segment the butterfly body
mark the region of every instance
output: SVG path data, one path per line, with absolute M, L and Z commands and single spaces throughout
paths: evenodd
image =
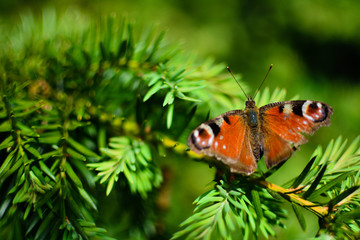
M 279 102 L 266 105 L 262 107 L 258 108 L 253 100 L 249 97 L 244 110 L 235 110 L 227 112 L 217 117 L 202 124 L 191 133 L 188 139 L 188 144 L 193 151 L 197 153 L 215 157 L 229 167 L 231 172 L 235 172 L 249 175 L 255 171 L 257 167 L 257 162 L 264 154 L 267 167 L 270 168 L 288 159 L 298 147 L 308 141 L 301 133 L 311 134 L 317 130 L 320 126 L 326 126 L 330 125 L 330 120 L 333 110 L 330 106 L 322 102 L 305 100 Z

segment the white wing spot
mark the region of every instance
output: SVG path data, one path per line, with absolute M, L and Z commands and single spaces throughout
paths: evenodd
M 220 140 L 223 140 L 224 136 L 223 138 L 223 135 L 220 135 Z
M 313 102 L 308 100 L 303 104 L 302 109 L 302 111 L 305 118 L 309 119 L 310 121 L 314 121 L 314 118 L 311 116 L 307 114 L 308 106 Z
M 322 106 L 322 104 L 318 102 L 317 105 L 318 108 L 321 108 Z
M 213 134 L 209 140 L 208 144 L 211 145 L 212 145 L 214 138 Z
M 199 132 L 200 131 L 196 130 L 194 132 L 194 137 L 197 138 L 198 138 L 199 134 Z
M 285 104 L 283 110 L 284 113 L 286 114 L 290 114 L 292 112 L 292 108 L 291 104 Z
M 204 145 L 207 143 L 204 141 L 203 140 L 201 144 Z
M 219 147 L 218 146 L 218 142 L 216 140 L 215 142 L 215 148 Z
M 223 145 L 223 149 L 226 149 L 226 145 Z
M 308 119 L 312 121 L 315 121 L 313 120 L 315 119 L 310 116 L 306 114 L 303 115 Z
M 308 106 L 310 105 L 312 101 L 307 100 L 303 105 L 302 108 L 302 112 L 305 116 L 306 115 Z

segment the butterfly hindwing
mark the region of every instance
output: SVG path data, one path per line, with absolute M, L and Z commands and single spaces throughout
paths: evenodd
M 290 101 L 274 103 L 263 106 L 259 109 L 260 129 L 266 164 L 268 168 L 276 165 L 288 159 L 294 150 L 296 150 L 298 146 L 307 142 L 307 139 L 300 133 L 313 134 L 319 127 L 330 125 L 330 116 L 332 115 L 333 109 L 328 105 L 322 102 L 305 100 L 299 100 L 297 101 Z
M 253 153 L 251 142 L 251 135 L 243 111 L 239 110 L 235 110 L 223 114 L 202 124 L 191 133 L 188 139 L 188 144 L 193 151 L 197 153 L 202 153 L 209 156 L 214 156 L 230 167 L 230 171 L 251 174 L 256 168 L 256 159 Z

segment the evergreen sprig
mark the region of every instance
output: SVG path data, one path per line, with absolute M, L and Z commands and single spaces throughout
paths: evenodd
M 98 176 L 101 178 L 100 183 L 108 181 L 108 187 L 107 185 L 106 195 L 109 195 L 116 181 L 118 181 L 120 172 L 124 175 L 128 182 L 131 192 L 139 192 L 143 198 L 147 198 L 147 192 L 151 191 L 153 187 L 159 187 L 162 180 L 162 175 L 158 168 L 151 162 L 152 158 L 150 147 L 142 141 L 129 137 L 122 136 L 124 137 L 114 137 L 109 140 L 109 148 L 105 148 L 101 149 L 102 154 L 107 160 L 103 159 L 101 162 L 88 164 L 89 167 L 99 171 Z
M 292 186 L 300 189 L 298 193 L 302 198 L 310 200 L 319 205 L 327 208 L 327 211 L 319 216 L 320 227 L 319 232 L 323 234 L 328 234 L 340 239 L 342 238 L 355 239 L 359 237 L 360 215 L 358 208 L 360 201 L 360 170 L 360 137 L 358 137 L 347 147 L 347 140 L 342 141 L 342 137 L 338 137 L 335 141 L 331 140 L 323 153 L 321 145 L 315 150 L 309 163 L 298 178 L 294 180 Z
M 194 202 L 197 206 L 194 211 L 194 214 L 181 224 L 182 230 L 174 234 L 173 239 L 176 239 L 186 235 L 185 239 L 236 239 L 240 238 L 247 239 L 252 236 L 258 237 L 262 235 L 267 238 L 270 236 L 275 236 L 275 232 L 270 225 L 275 225 L 284 226 L 281 220 L 287 216 L 286 211 L 280 207 L 280 202 L 272 197 L 266 190 L 248 182 L 245 178 L 238 177 L 236 181 L 230 182 L 225 179 L 216 184 L 213 189 L 198 197 Z

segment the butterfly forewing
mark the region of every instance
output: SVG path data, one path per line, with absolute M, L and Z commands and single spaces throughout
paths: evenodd
M 202 124 L 191 133 L 188 139 L 188 144 L 192 150 L 198 153 L 202 153 L 206 155 L 213 156 L 222 161 L 229 166 L 231 171 L 240 173 L 251 174 L 256 168 L 256 160 L 252 152 L 251 143 L 251 137 L 250 132 L 246 123 L 246 119 L 242 110 L 235 110 L 223 114 L 216 118 Z
M 330 116 L 332 115 L 333 109 L 328 105 L 324 103 L 315 101 L 308 101 L 301 100 L 299 101 L 291 101 L 274 103 L 264 106 L 259 109 L 260 129 L 266 164 L 269 168 L 278 164 L 286 160 L 291 156 L 292 152 L 296 150 L 298 146 L 307 142 L 307 139 L 300 133 L 312 134 L 321 126 L 326 126 L 330 125 Z

